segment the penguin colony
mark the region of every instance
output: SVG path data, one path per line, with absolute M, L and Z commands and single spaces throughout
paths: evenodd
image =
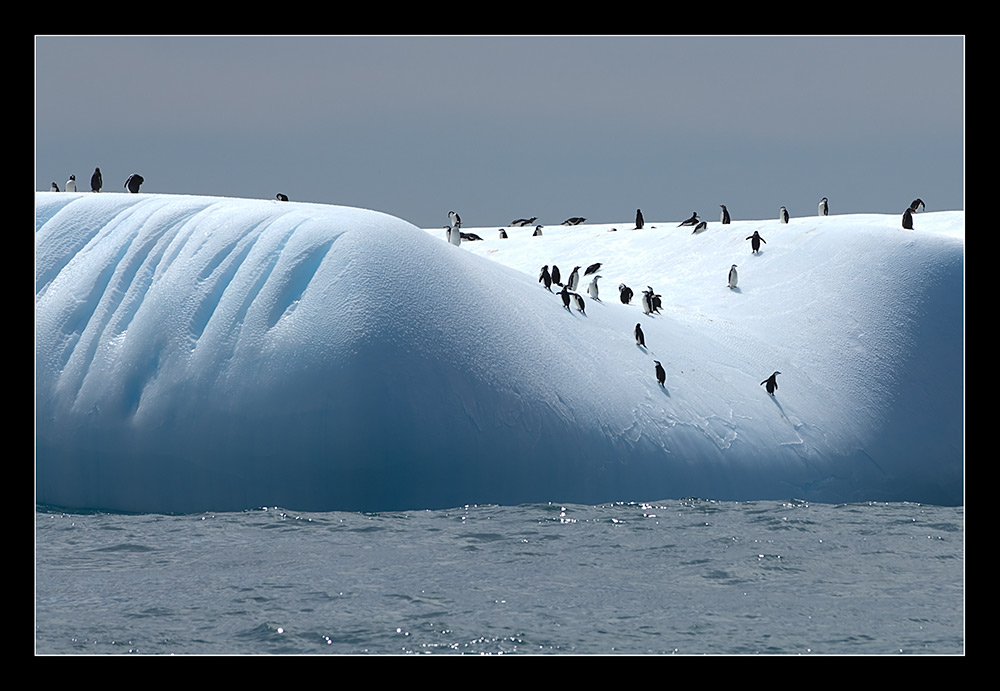
M 560 281 L 561 276 L 557 265 L 541 267 L 538 282 L 551 293 L 553 284 L 561 288 L 557 293 L 565 310 L 569 313 L 573 307 L 581 314 L 586 314 L 584 298 L 578 292 L 581 266 L 574 266 L 566 283 Z M 656 293 L 651 285 L 641 292 L 640 304 L 644 315 L 660 314 L 662 309 L 662 296 Z M 594 274 L 587 288 L 588 295 L 594 300 L 600 302 L 598 281 L 602 276 L 596 273 L 604 265 L 601 261 L 586 266 L 583 276 Z M 913 229 L 913 215 L 925 208 L 924 202 L 918 197 L 903 211 L 902 224 L 903 229 Z M 676 227 L 692 226 L 694 234 L 707 230 L 707 222 L 699 219 L 698 212 L 694 213 Z M 618 287 L 620 303 L 630 305 L 635 295 L 633 289 L 621 282 Z M 778 386 L 776 377 L 782 372 L 776 371 L 759 384 L 765 388 L 768 395 L 774 396 Z M 756 229 L 746 240 L 751 242 L 751 253 L 760 254 L 762 244 L 767 242 Z M 661 361 L 653 360 L 655 377 L 659 386 L 665 389 L 666 373 Z M 640 322 L 633 328 L 633 336 L 637 347 L 647 350 L 645 335 Z M 730 290 L 736 290 L 739 278 L 736 264 L 732 264 L 727 275 L 727 284 Z M 537 217 L 515 219 L 508 227 L 525 227 L 537 222 Z M 818 203 L 817 214 L 821 216 L 829 216 L 829 200 L 824 196 Z M 457 230 L 462 221 L 453 210 L 449 215 L 449 240 L 451 229 Z M 732 222 L 727 205 L 721 205 L 720 225 L 728 225 Z M 641 209 L 636 209 L 635 230 L 643 230 L 645 223 Z M 787 224 L 790 218 L 786 206 L 779 206 L 779 223 Z M 560 224 L 568 226 L 580 225 L 587 220 L 582 217 L 571 217 Z M 542 235 L 542 226 L 537 224 L 531 236 L 538 237 Z M 502 227 L 499 232 L 500 239 L 506 239 L 510 236 Z M 467 234 L 461 233 L 462 240 Z

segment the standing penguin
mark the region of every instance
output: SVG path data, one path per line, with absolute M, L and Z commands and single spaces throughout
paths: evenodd
M 828 216 L 828 199 L 824 196 L 819 203 L 818 208 L 818 216 Z
M 733 264 L 729 272 L 728 277 L 728 287 L 731 289 L 735 289 L 737 285 L 738 280 L 737 265 Z
M 911 202 L 910 210 L 915 213 L 921 210 L 926 209 L 924 203 L 919 197 Z
M 500 230 L 499 228 L 499 238 L 501 239 L 505 239 L 509 238 L 505 230 L 501 228 Z
M 788 223 L 789 219 L 789 215 L 786 208 L 782 205 L 779 210 L 779 218 L 782 223 Z
M 568 285 L 570 290 L 574 291 L 577 289 L 579 282 L 579 271 L 580 267 L 576 266 L 572 271 L 568 280 Z
M 58 186 L 57 183 L 53 181 L 50 187 L 50 191 L 54 192 L 58 192 L 60 191 Z
M 660 361 L 654 360 L 655 366 L 656 364 L 655 371 L 657 380 L 660 386 L 663 387 L 665 382 L 666 374 L 664 369 Z
M 557 285 L 562 285 L 561 280 L 561 273 L 557 265 L 553 264 L 550 273 L 553 283 Z
M 687 219 L 681 223 L 678 227 L 687 226 L 692 226 L 698 224 L 698 214 L 695 212 L 693 212 L 692 216 Z
M 144 178 L 138 174 L 132 173 L 127 179 L 123 187 L 131 193 L 138 193 L 141 185 L 144 183 Z
M 570 310 L 570 294 L 567 287 L 563 286 L 561 291 L 558 294 L 561 298 L 565 309 Z
M 75 175 L 70 175 L 66 183 L 65 187 L 65 191 L 70 192 L 76 192 L 77 190 L 76 188 Z
M 100 192 L 103 186 L 103 180 L 101 172 L 99 167 L 97 167 L 92 175 L 91 180 L 91 192 Z
M 721 214 L 721 224 L 730 224 L 731 218 L 730 220 L 730 215 L 725 205 L 720 205 L 721 209 L 722 209 Z
M 634 294 L 631 288 L 623 283 L 619 285 L 620 299 L 623 304 L 629 304 Z
M 910 230 L 913 230 L 913 223 L 912 212 L 910 208 L 904 210 L 902 217 L 902 228 Z
M 642 229 L 644 226 L 644 219 L 641 210 L 637 208 L 636 215 L 636 229 Z
M 745 240 L 751 240 L 752 249 L 752 253 L 757 253 L 760 247 L 760 243 L 763 242 L 766 244 L 766 241 L 760 236 L 758 231 L 755 230 L 752 236 L 748 236 Z
M 781 374 L 779 371 L 775 371 L 770 377 L 760 384 L 766 386 L 767 393 L 773 396 L 774 392 L 778 387 L 776 380 L 776 375 Z
M 643 311 L 643 313 L 647 315 L 652 312 L 652 290 L 651 288 L 642 292 L 641 304 Z
M 600 301 L 599 294 L 599 290 L 597 280 L 602 277 L 599 275 L 595 275 L 591 281 L 588 286 L 588 293 L 593 300 Z
M 551 292 L 551 288 L 552 280 L 548 269 L 548 265 L 544 265 L 541 270 L 539 278 L 539 282 L 543 284 L 545 288 Z
M 634 329 L 634 334 L 635 340 L 637 345 L 645 348 L 644 332 L 641 328 L 641 324 L 637 323 Z
M 576 307 L 579 312 L 585 313 L 585 303 L 581 295 L 577 293 L 571 293 Z
M 537 225 L 534 231 L 532 236 L 534 237 L 538 236 L 542 236 L 542 227 L 541 225 Z

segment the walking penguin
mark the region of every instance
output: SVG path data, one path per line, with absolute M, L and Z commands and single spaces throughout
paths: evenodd
M 643 332 L 639 323 L 637 323 L 634 329 L 634 334 L 637 345 L 645 348 L 644 332 Z
M 776 380 L 776 375 L 781 374 L 779 371 L 775 371 L 770 377 L 760 384 L 765 386 L 768 394 L 773 396 L 775 391 L 778 387 Z
M 656 366 L 655 371 L 657 380 L 660 386 L 663 387 L 666 379 L 666 374 L 664 369 L 660 361 L 654 360 Z
M 760 243 L 763 242 L 766 244 L 766 241 L 760 236 L 758 231 L 754 231 L 753 235 L 744 239 L 751 241 L 752 249 L 752 253 L 757 253 L 760 248 Z
M 580 266 L 576 266 L 572 271 L 568 280 L 568 285 L 570 290 L 574 291 L 577 289 L 579 281 L 579 273 Z
M 600 301 L 598 285 L 597 281 L 602 276 L 598 274 L 592 279 L 588 286 L 588 293 L 593 300 Z
M 552 280 L 548 269 L 548 265 L 544 265 L 541 270 L 539 278 L 539 282 L 543 284 L 545 288 L 551 292 L 551 288 Z
M 568 290 L 567 286 L 563 285 L 562 290 L 558 294 L 561 298 L 565 309 L 569 312 L 570 306 L 570 294 Z
M 641 210 L 637 208 L 636 215 L 636 229 L 642 229 L 644 226 L 644 219 Z

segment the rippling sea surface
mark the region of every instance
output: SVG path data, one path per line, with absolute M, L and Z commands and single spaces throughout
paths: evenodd
M 298 513 L 277 508 L 183 516 L 66 513 L 39 506 L 36 513 L 35 651 L 39 654 L 912 654 L 964 655 L 964 508 L 901 503 L 828 505 L 797 502 L 725 502 L 681 500 L 651 503 L 567 504 L 491 505 L 392 513 Z

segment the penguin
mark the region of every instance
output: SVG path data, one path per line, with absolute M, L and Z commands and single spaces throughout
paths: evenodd
M 637 323 L 634 329 L 634 334 L 637 345 L 645 348 L 644 332 L 643 332 L 639 323 Z
M 694 234 L 701 232 L 707 229 L 707 221 L 700 221 L 695 227 L 691 233 Z
M 904 210 L 902 218 L 902 229 L 913 230 L 913 226 L 912 211 L 910 207 Z
M 620 301 L 624 304 L 629 304 L 634 294 L 631 288 L 623 283 L 619 285 Z
M 642 291 L 641 306 L 642 304 L 643 313 L 647 315 L 652 312 L 652 292 L 651 288 L 648 290 Z
M 698 215 L 695 211 L 690 218 L 681 223 L 678 227 L 687 226 L 692 226 L 698 224 Z
M 448 239 L 450 243 L 456 246 L 460 246 L 461 242 L 461 232 L 458 226 L 451 226 L 447 228 Z
M 664 387 L 666 377 L 666 373 L 660 361 L 654 360 L 655 366 L 656 364 L 655 371 L 657 380 L 660 386 Z
M 539 282 L 543 284 L 547 290 L 551 292 L 551 288 L 552 280 L 548 269 L 548 265 L 544 265 L 541 270 L 539 278 Z
M 551 269 L 550 274 L 552 278 L 552 282 L 557 285 L 562 285 L 561 280 L 561 274 L 558 266 L 553 264 Z
M 285 194 L 281 193 L 277 193 L 275 198 L 279 201 L 285 202 L 289 201 L 289 199 Z
M 776 370 L 770 377 L 761 383 L 761 385 L 765 385 L 768 394 L 773 396 L 775 391 L 778 387 L 775 376 L 782 373 Z
M 785 207 L 781 206 L 779 210 L 779 218 L 782 223 L 788 223 L 789 219 L 789 215 Z
M 911 202 L 910 210 L 915 213 L 920 210 L 926 209 L 924 203 L 919 197 Z
M 581 295 L 577 293 L 571 293 L 574 300 L 575 305 L 578 311 L 585 314 L 585 303 Z
M 595 275 L 588 286 L 588 293 L 592 299 L 600 302 L 599 294 L 599 290 L 597 281 L 601 278 L 601 275 Z
M 570 290 L 576 291 L 579 281 L 579 272 L 580 267 L 576 266 L 572 271 L 569 278 L 567 283 Z
M 92 175 L 91 180 L 91 191 L 97 193 L 95 192 L 100 192 L 103 186 L 103 180 L 101 172 L 99 167 L 97 167 Z
M 457 228 L 461 228 L 461 220 L 460 215 L 453 211 L 449 211 L 448 215 L 449 219 L 450 227 Z
M 527 219 L 524 218 L 516 219 L 509 224 L 512 227 L 516 226 L 523 227 L 532 223 L 538 218 L 536 217 L 532 217 Z
M 569 311 L 570 307 L 570 294 L 567 287 L 563 286 L 561 291 L 557 294 L 561 297 L 565 310 Z
M 642 214 L 641 209 L 637 209 L 636 214 L 636 224 L 635 229 L 642 229 L 644 226 L 644 219 Z
M 738 280 L 737 265 L 733 264 L 729 272 L 728 277 L 728 287 L 732 289 L 736 288 Z
M 818 208 L 818 216 L 828 216 L 828 199 L 824 196 L 819 203 Z
M 123 187 L 131 193 L 138 193 L 141 185 L 144 183 L 144 179 L 141 175 L 133 173 L 127 179 Z
M 564 221 L 561 225 L 578 225 L 583 223 L 586 219 L 582 217 L 571 217 Z
M 460 232 L 460 236 L 463 241 L 482 241 L 483 239 L 482 237 L 474 233 L 470 233 Z
M 499 229 L 499 239 L 508 239 L 508 235 L 504 229 Z
M 661 309 L 662 305 L 661 295 L 655 293 L 651 286 L 647 286 L 649 290 L 650 298 L 650 305 L 651 311 L 655 313 L 659 313 Z
M 52 181 L 50 188 L 50 191 L 55 192 L 59 192 L 60 190 L 56 182 Z
M 597 262 L 587 267 L 584 273 L 585 276 L 594 273 L 600 269 L 603 263 Z
M 725 205 L 720 205 L 722 210 L 721 215 L 721 224 L 730 224 L 731 220 L 730 215 Z
M 753 235 L 744 239 L 751 240 L 752 249 L 752 253 L 757 253 L 760 247 L 760 243 L 763 242 L 766 244 L 766 241 L 760 236 L 758 231 L 754 231 Z
M 533 233 L 532 237 L 542 236 L 542 225 L 537 225 Z
M 77 190 L 76 188 L 75 175 L 70 175 L 66 183 L 65 187 L 65 191 L 70 192 L 76 192 Z

